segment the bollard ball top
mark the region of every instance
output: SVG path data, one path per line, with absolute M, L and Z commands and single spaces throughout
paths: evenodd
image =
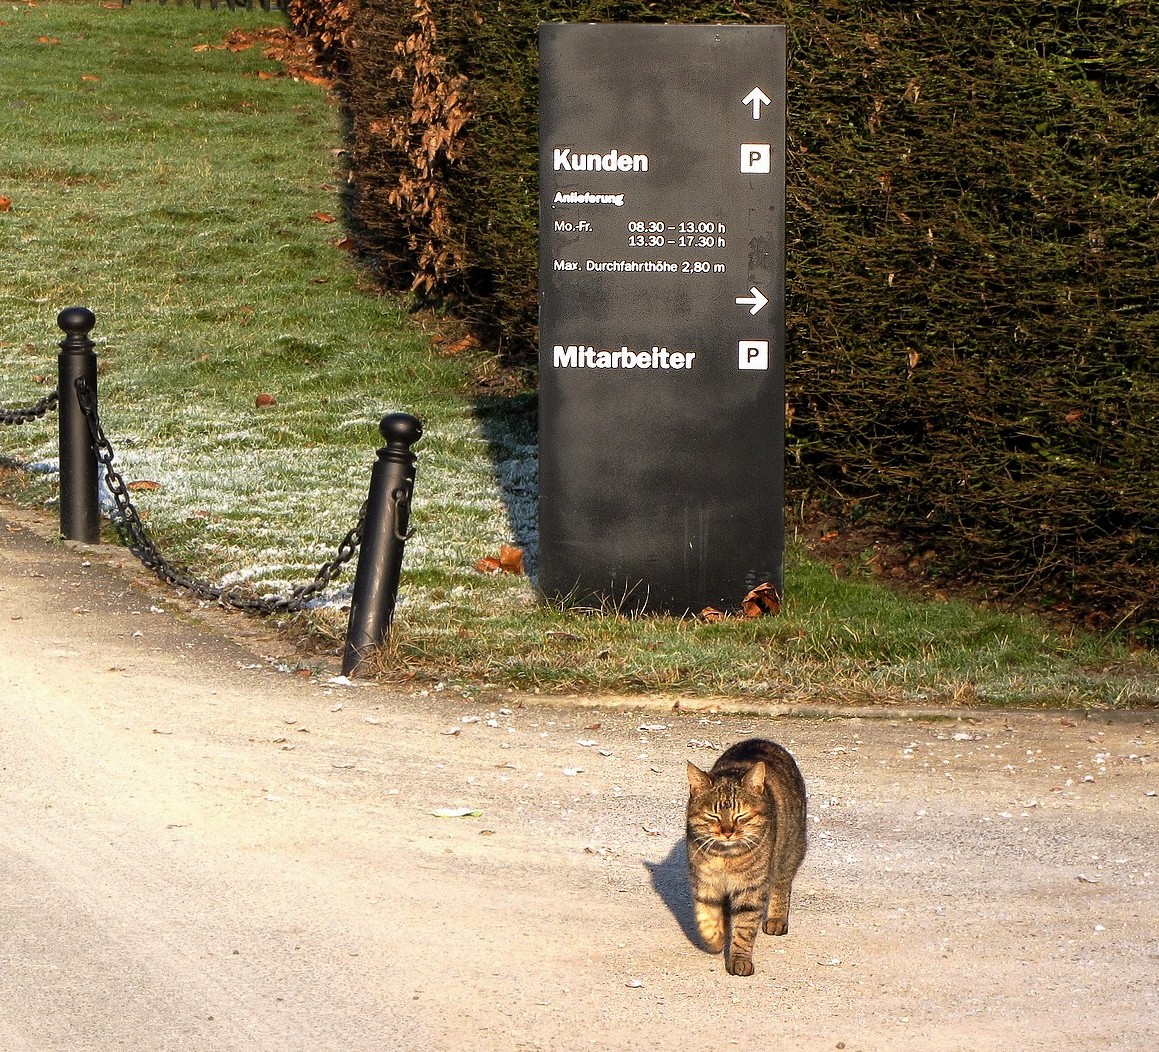
M 384 416 L 380 422 L 379 428 L 382 436 L 389 444 L 399 444 L 408 447 L 416 442 L 422 437 L 423 429 L 420 421 L 414 416 L 404 413 L 392 413 Z
M 73 306 L 63 310 L 58 314 L 57 321 L 59 328 L 69 334 L 87 334 L 96 325 L 96 316 L 91 309 L 81 306 Z

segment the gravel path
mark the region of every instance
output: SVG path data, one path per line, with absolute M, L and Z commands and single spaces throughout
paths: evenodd
M 1159 731 L 1154 714 L 840 714 L 814 718 L 677 710 L 661 699 L 585 706 L 351 685 L 279 671 L 274 642 L 239 616 L 191 617 L 111 551 L 47 543 L 27 515 L 0 514 L 0 910 L 0 1046 L 9 1052 L 302 1050 L 763 1049 L 1153 1049 L 1159 1023 Z M 686 758 L 708 767 L 721 747 L 752 734 L 778 739 L 795 753 L 810 789 L 810 852 L 797 881 L 789 936 L 757 938 L 755 977 L 736 979 L 694 943 L 682 840 Z M 431 812 L 457 809 L 481 813 L 440 819 Z

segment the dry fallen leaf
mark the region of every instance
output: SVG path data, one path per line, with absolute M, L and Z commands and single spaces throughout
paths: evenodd
M 475 563 L 476 571 L 490 575 L 504 573 L 517 575 L 525 572 L 522 549 L 509 545 L 502 545 L 498 557 L 489 556 L 481 558 Z
M 126 483 L 126 487 L 129 491 L 136 492 L 154 491 L 162 488 L 158 482 L 150 480 L 139 480 Z
M 745 617 L 752 619 L 759 618 L 767 615 L 772 616 L 779 614 L 781 607 L 781 597 L 778 591 L 770 584 L 766 582 L 751 590 L 744 598 L 742 602 L 742 609 Z
M 716 623 L 723 622 L 726 618 L 726 614 L 722 611 L 713 607 L 706 607 L 700 613 L 701 620 L 711 623 Z
M 499 561 L 502 571 L 510 574 L 519 575 L 524 573 L 523 549 L 509 545 L 501 545 L 499 555 Z
M 472 350 L 478 348 L 479 342 L 476 337 L 469 335 L 460 339 L 446 343 L 442 349 L 444 354 L 451 355 L 457 355 L 467 350 Z
M 256 396 L 255 401 L 256 408 L 266 408 L 277 404 L 276 399 L 273 395 L 266 393 L 261 393 Z
M 10 211 L 12 204 L 11 198 L 4 196 L 0 196 L 0 212 L 6 212 Z
M 321 211 L 317 211 L 312 214 L 313 218 L 323 223 L 333 223 L 337 221 L 336 217 L 334 215 Z

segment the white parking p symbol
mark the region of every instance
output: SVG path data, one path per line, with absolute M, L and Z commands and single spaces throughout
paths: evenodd
M 769 174 L 771 170 L 771 144 L 747 143 L 740 146 L 740 170 L 742 174 Z
M 767 370 L 769 366 L 769 341 L 740 341 L 739 346 L 739 369 L 744 370 Z

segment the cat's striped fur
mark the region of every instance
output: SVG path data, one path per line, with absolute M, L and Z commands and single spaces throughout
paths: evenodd
M 687 812 L 687 842 L 695 920 L 707 950 L 720 952 L 728 942 L 726 965 L 730 974 L 752 975 L 752 948 L 763 917 L 766 934 L 787 934 L 792 881 L 806 853 L 806 789 L 800 770 L 790 753 L 777 743 L 760 738 L 738 742 L 722 754 L 708 774 L 688 763 L 690 794 Z

